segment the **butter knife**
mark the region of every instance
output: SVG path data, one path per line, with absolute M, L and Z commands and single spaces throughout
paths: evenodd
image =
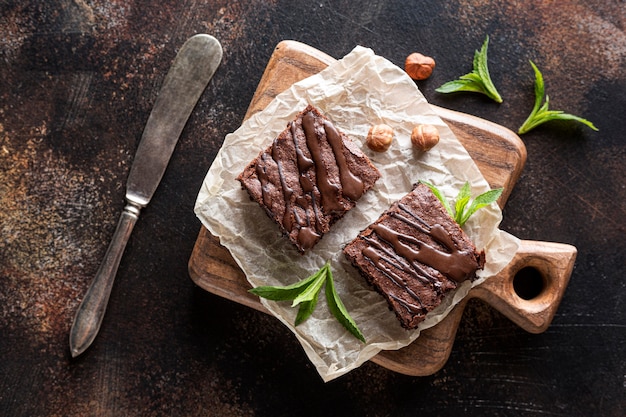
M 126 203 L 114 234 L 103 260 L 77 311 L 69 336 L 70 351 L 73 357 L 80 355 L 91 345 L 98 333 L 105 313 L 114 280 L 127 242 L 141 211 L 150 201 L 165 171 L 180 135 L 199 98 L 218 67 L 222 57 L 222 49 L 219 41 L 210 35 L 199 34 L 190 38 L 183 44 L 166 76 L 146 125 L 128 177 L 125 197 Z

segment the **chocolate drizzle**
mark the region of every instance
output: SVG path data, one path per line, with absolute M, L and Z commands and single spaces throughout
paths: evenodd
M 391 258 L 383 255 L 371 247 L 363 249 L 363 255 L 371 261 L 380 271 L 388 279 L 396 286 L 405 290 L 418 304 L 411 303 L 394 294 L 390 294 L 391 297 L 409 311 L 413 313 L 425 312 L 425 308 L 418 294 L 413 291 L 407 284 L 405 279 L 395 272 L 394 269 L 400 269 L 402 264 L 406 265 L 402 260 L 398 259 L 395 255 L 391 254 Z M 414 278 L 421 279 L 421 277 L 409 268 L 406 270 L 411 271 Z M 378 245 L 379 249 L 388 254 L 390 253 Z M 377 245 L 375 241 L 368 239 L 373 245 Z M 387 267 L 386 264 L 392 267 L 392 268 Z M 398 260 L 399 264 L 394 263 Z
M 435 224 L 429 229 L 425 229 L 417 225 L 405 216 L 395 213 L 393 217 L 398 218 L 425 233 L 443 246 L 446 250 L 440 249 L 433 245 L 428 244 L 412 236 L 398 232 L 382 224 L 375 224 L 371 226 L 381 239 L 392 246 L 396 254 L 406 259 L 412 266 L 417 261 L 439 271 L 457 283 L 467 279 L 468 275 L 476 270 L 476 262 L 472 260 L 467 251 L 462 251 L 458 249 L 444 228 L 439 224 Z M 371 254 L 372 248 L 368 247 L 363 251 Z M 410 213 L 411 217 L 420 218 L 414 213 Z
M 305 134 L 307 147 L 314 163 L 315 172 L 317 180 L 316 185 L 319 190 L 321 197 L 322 209 L 327 212 L 338 211 L 344 209 L 339 200 L 339 195 L 340 189 L 339 185 L 335 184 L 330 180 L 328 171 L 322 159 L 322 155 L 321 144 L 315 128 L 315 119 L 313 113 L 309 112 L 304 115 L 302 125 Z
M 341 184 L 343 188 L 342 191 L 343 195 L 354 201 L 358 199 L 364 192 L 364 186 L 362 181 L 349 170 L 344 152 L 344 147 L 340 135 L 333 125 L 327 119 L 324 123 L 324 128 L 328 142 L 329 142 L 332 148 L 339 171 Z
M 314 189 L 313 183 L 307 174 L 308 170 L 314 166 L 314 161 L 306 156 L 304 154 L 300 148 L 298 144 L 297 137 L 296 123 L 292 121 L 289 125 L 290 131 L 296 154 L 296 160 L 299 173 L 299 181 L 302 188 L 305 193 L 311 193 Z

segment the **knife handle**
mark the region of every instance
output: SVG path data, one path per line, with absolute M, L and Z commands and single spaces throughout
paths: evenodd
M 140 213 L 141 207 L 129 201 L 121 215 L 113 237 L 101 264 L 77 311 L 70 333 L 70 349 L 73 357 L 78 356 L 89 347 L 97 335 L 105 313 L 113 284 L 125 247 Z

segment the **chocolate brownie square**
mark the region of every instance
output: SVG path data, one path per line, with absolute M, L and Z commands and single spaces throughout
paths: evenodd
M 420 183 L 409 193 L 392 206 L 344 248 L 343 252 L 364 278 L 384 297 L 404 328 L 413 330 L 424 320 L 427 314 L 441 304 L 444 299 L 462 281 L 476 279 L 476 271 L 484 267 L 484 252 L 478 253 L 472 241 L 451 217 L 438 199 L 426 185 Z
M 278 225 L 283 232 L 301 253 L 313 247 L 345 213 L 354 207 L 357 201 L 380 178 L 380 173 L 354 142 L 338 129 L 314 107 L 309 105 L 292 120 L 267 149 L 261 152 L 243 171 L 237 178 L 253 200 L 257 202 Z

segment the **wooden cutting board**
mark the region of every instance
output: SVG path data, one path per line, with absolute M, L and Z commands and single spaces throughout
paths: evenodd
M 497 275 L 471 290 L 466 298 L 454 308 L 444 320 L 435 326 L 422 332 L 417 340 L 408 346 L 396 351 L 382 351 L 371 360 L 394 371 L 409 375 L 430 375 L 443 367 L 450 354 L 457 329 L 467 301 L 472 298 L 479 298 L 499 311 L 525 330 L 535 333 L 542 332 L 549 326 L 563 295 L 572 271 L 577 251 L 575 247 L 564 244 L 534 241 L 522 241 L 518 251 L 509 265 Z M 498 204 L 503 207 L 522 171 L 526 158 L 526 147 L 515 133 L 497 124 L 469 115 L 434 106 L 434 110 L 450 127 L 469 153 L 492 188 L 505 187 Z M 189 262 L 189 274 L 197 285 L 210 292 L 267 313 L 257 297 L 249 293 L 250 285 L 230 254 L 204 226 L 200 231 Z M 266 107 L 273 98 L 296 82 L 320 71 L 336 60 L 317 49 L 295 41 L 283 41 L 275 48 L 246 114 L 245 119 Z

